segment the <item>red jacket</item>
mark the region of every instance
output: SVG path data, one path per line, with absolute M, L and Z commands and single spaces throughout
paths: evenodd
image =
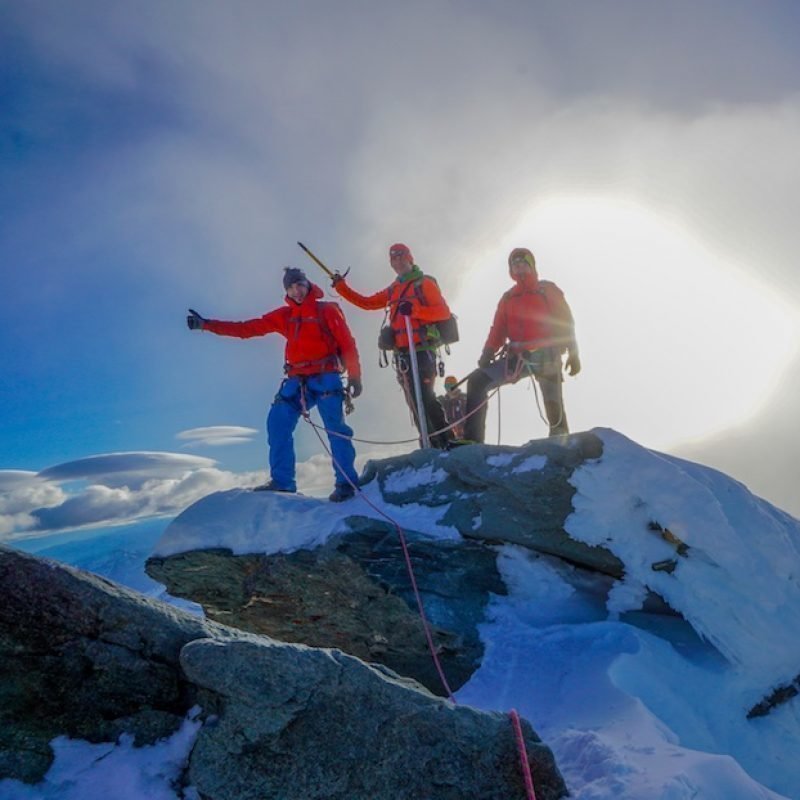
M 560 351 L 576 349 L 573 316 L 562 292 L 553 282 L 539 280 L 535 272 L 518 282 L 501 297 L 484 349 L 495 352 L 507 342 L 512 353 L 553 346 Z
M 348 327 L 340 307 L 335 303 L 318 301 L 324 294 L 319 287 L 312 284 L 309 293 L 300 305 L 286 296 L 286 305 L 257 318 L 239 322 L 215 320 L 205 320 L 204 329 L 220 335 L 248 338 L 277 332 L 287 338 L 285 354 L 287 375 L 306 375 L 332 371 L 341 371 L 343 365 L 351 378 L 361 378 L 360 363 L 356 343 Z
M 385 289 L 371 295 L 363 295 L 350 288 L 344 279 L 337 282 L 335 288 L 340 296 L 362 309 L 373 310 L 388 308 L 390 323 L 395 333 L 395 343 L 398 348 L 408 348 L 409 344 L 404 317 L 397 312 L 397 304 L 403 300 L 407 300 L 412 304 L 411 323 L 415 345 L 425 345 L 430 343 L 427 337 L 427 326 L 450 318 L 451 312 L 435 280 L 422 274 L 417 266 L 408 280 L 397 279 Z

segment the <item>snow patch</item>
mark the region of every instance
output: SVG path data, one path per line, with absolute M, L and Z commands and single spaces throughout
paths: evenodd
M 488 456 L 486 459 L 486 463 L 490 466 L 497 468 L 503 467 L 511 465 L 516 455 L 515 453 L 503 453 Z
M 800 668 L 800 567 L 800 523 L 749 492 L 744 486 L 710 469 L 643 448 L 612 430 L 597 431 L 604 444 L 603 457 L 575 470 L 570 480 L 577 490 L 571 501 L 575 510 L 565 523 L 566 532 L 578 540 L 607 548 L 624 562 L 627 576 L 660 595 L 679 612 L 738 669 L 751 676 L 755 702 L 773 686 L 792 681 Z M 673 561 L 673 570 L 654 570 L 652 565 Z
M 393 472 L 386 477 L 384 484 L 384 490 L 390 493 L 399 494 L 418 487 L 443 482 L 447 477 L 447 472 L 441 468 L 434 468 L 432 463 L 418 469 L 410 467 Z
M 544 468 L 547 462 L 547 457 L 543 455 L 533 455 L 526 458 L 514 466 L 514 461 L 518 459 L 518 453 L 511 452 L 491 455 L 486 458 L 486 463 L 490 466 L 495 468 L 512 467 L 511 472 L 514 474 L 527 472 Z
M 516 474 L 543 469 L 547 463 L 547 457 L 542 455 L 533 455 L 524 460 L 511 471 Z
M 618 619 L 620 614 L 629 611 L 634 611 L 641 608 L 648 594 L 648 588 L 642 583 L 632 578 L 614 582 L 609 593 L 606 606 L 612 619 Z
M 450 508 L 450 502 L 434 509 L 415 503 L 394 505 L 383 500 L 376 480 L 360 489 L 353 499 L 335 505 L 320 499 L 298 495 L 268 492 L 256 492 L 238 489 L 210 495 L 187 509 L 172 522 L 154 547 L 153 555 L 163 557 L 199 549 L 220 548 L 230 549 L 234 554 L 291 552 L 298 549 L 313 548 L 322 544 L 331 536 L 347 529 L 347 518 L 353 516 L 369 517 L 385 522 L 390 518 L 406 530 L 412 530 L 437 539 L 458 540 L 462 538 L 456 527 L 440 524 Z
M 86 800 L 90 798 L 113 798 L 119 800 L 177 800 L 176 786 L 188 762 L 188 758 L 201 725 L 198 706 L 189 712 L 177 733 L 150 746 L 134 747 L 132 735 L 122 734 L 116 743 L 111 742 L 95 744 L 61 735 L 50 742 L 55 758 L 43 781 L 33 786 L 12 779 L 0 780 L 0 800 Z

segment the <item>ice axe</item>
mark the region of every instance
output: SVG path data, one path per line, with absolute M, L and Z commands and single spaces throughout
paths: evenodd
M 349 271 L 349 269 L 342 275 L 331 270 L 307 247 L 303 243 L 298 241 L 297 244 L 333 281 L 338 277 L 345 277 Z

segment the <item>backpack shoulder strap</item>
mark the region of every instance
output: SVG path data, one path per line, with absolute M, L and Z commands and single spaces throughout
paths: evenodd
M 318 312 L 318 321 L 320 329 L 331 347 L 333 352 L 338 353 L 339 347 L 326 318 L 326 310 L 337 305 L 335 303 L 323 301 L 317 301 Z
M 389 317 L 391 322 L 397 317 L 399 303 L 408 297 L 409 289 L 413 290 L 414 296 L 419 300 L 421 304 L 425 305 L 424 297 L 421 291 L 417 285 L 422 279 L 400 285 L 400 289 L 399 294 Z
M 438 281 L 434 276 L 423 274 L 422 277 L 413 282 L 414 289 L 414 293 L 421 305 L 429 305 L 422 290 L 422 283 L 426 278 L 432 281 L 438 287 Z

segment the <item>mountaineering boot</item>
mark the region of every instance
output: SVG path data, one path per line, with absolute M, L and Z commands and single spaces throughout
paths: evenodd
M 285 493 L 296 493 L 296 489 L 284 488 L 277 485 L 274 481 L 270 480 L 270 481 L 264 484 L 253 487 L 252 491 L 269 491 Z
M 449 441 L 447 445 L 447 449 L 453 449 L 458 447 L 471 445 L 476 444 L 480 444 L 482 443 L 474 440 L 462 438 L 463 439 L 454 439 Z
M 329 500 L 336 503 L 345 501 L 354 497 L 355 491 L 353 487 L 349 484 L 337 484 L 334 490 L 329 497 Z

